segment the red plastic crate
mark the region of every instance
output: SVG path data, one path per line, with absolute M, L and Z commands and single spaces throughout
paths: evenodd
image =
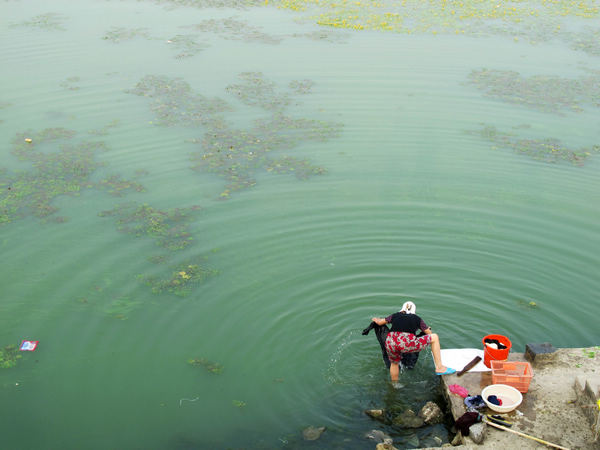
M 492 380 L 493 384 L 505 384 L 513 387 L 517 389 L 522 393 L 526 393 L 529 388 L 530 382 L 533 376 L 533 371 L 530 362 L 503 361 L 491 360 L 492 372 Z

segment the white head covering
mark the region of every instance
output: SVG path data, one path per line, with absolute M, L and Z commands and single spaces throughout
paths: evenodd
M 413 302 L 409 301 L 408 301 L 404 303 L 400 311 L 400 312 L 404 312 L 407 314 L 415 314 L 416 312 L 416 306 Z

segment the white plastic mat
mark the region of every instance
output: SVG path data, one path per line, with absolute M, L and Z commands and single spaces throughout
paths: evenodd
M 491 371 L 491 369 L 485 366 L 483 361 L 484 357 L 484 353 L 482 349 L 442 349 L 441 354 L 442 364 L 447 367 L 455 369 L 457 372 L 461 370 L 477 356 L 481 357 L 481 361 L 476 364 L 469 372 L 478 372 Z

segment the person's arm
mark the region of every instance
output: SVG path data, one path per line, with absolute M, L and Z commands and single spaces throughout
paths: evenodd
M 372 321 L 376 323 L 376 324 L 381 326 L 386 324 L 387 322 L 386 318 L 382 318 L 374 317 L 373 316 Z
M 432 332 L 430 327 L 426 325 L 426 324 L 421 318 L 420 328 L 423 333 L 428 334 L 432 334 Z

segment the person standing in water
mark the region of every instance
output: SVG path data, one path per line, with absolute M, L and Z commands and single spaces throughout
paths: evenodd
M 400 311 L 385 318 L 372 317 L 372 321 L 381 326 L 391 322 L 392 327 L 386 339 L 385 345 L 388 356 L 390 360 L 390 376 L 392 382 L 397 382 L 399 374 L 399 364 L 401 359 L 402 353 L 407 353 L 418 352 L 428 345 L 431 345 L 435 368 L 436 375 L 445 375 L 455 373 L 455 369 L 449 368 L 443 365 L 441 361 L 441 350 L 439 336 L 432 331 L 416 313 L 416 305 L 409 301 L 404 303 Z M 416 333 L 420 328 L 425 334 L 417 338 Z

